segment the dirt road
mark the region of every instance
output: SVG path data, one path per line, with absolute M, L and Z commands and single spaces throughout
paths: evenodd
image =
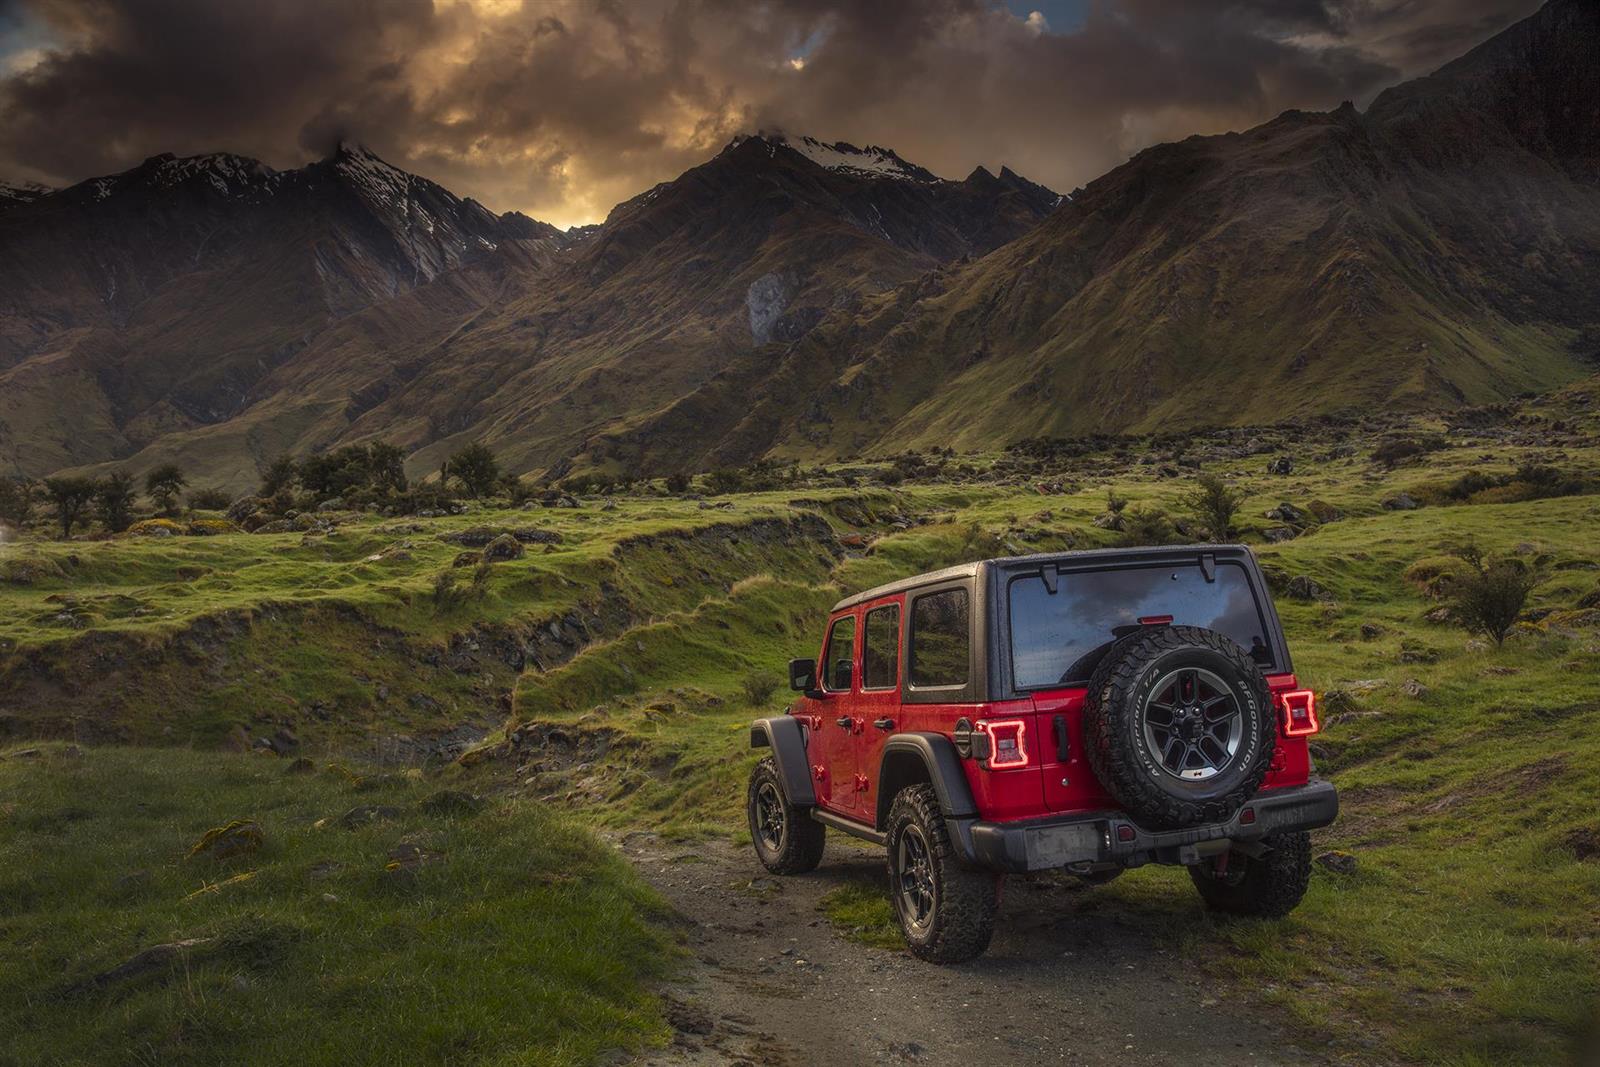
M 616 843 L 679 912 L 694 964 L 684 981 L 666 991 L 677 1040 L 670 1049 L 644 1057 L 639 1067 L 676 1067 L 683 1064 L 926 1064 L 1166 1064 L 1212 1062 L 1295 1065 L 1332 1063 L 1324 1053 L 1298 1046 L 1270 1020 L 1272 1011 L 1235 990 L 1219 989 L 1118 916 L 1084 904 L 1093 892 L 1068 879 L 1008 882 L 999 928 L 989 954 L 969 964 L 937 968 L 905 953 L 863 946 L 841 936 L 817 908 L 820 897 L 845 883 L 882 884 L 882 854 L 831 834 L 825 863 L 814 875 L 769 879 L 748 850 L 722 842 L 677 846 L 646 833 L 632 833 Z

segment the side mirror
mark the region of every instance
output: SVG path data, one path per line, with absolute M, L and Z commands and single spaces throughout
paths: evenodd
M 811 659 L 794 659 L 789 662 L 789 684 L 792 691 L 810 694 L 816 690 L 816 662 Z

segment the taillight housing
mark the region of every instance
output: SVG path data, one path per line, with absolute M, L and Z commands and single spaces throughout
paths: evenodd
M 1284 709 L 1284 735 L 1290 737 L 1308 736 L 1319 732 L 1320 724 L 1316 715 L 1316 704 L 1314 692 L 1308 690 L 1296 690 L 1281 694 L 1279 699 Z
M 1029 766 L 1029 757 L 1026 746 L 1026 724 L 1024 720 L 1018 720 L 980 721 L 975 724 L 977 730 L 987 734 L 990 739 L 988 765 L 989 769 L 1015 769 Z

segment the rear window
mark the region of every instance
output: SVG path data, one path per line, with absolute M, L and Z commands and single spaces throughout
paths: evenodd
M 1041 576 L 1019 576 L 1009 583 L 1009 610 L 1012 665 L 1016 688 L 1029 689 L 1085 681 L 1112 642 L 1144 625 L 1139 621 L 1169 616 L 1174 624 L 1209 628 L 1225 635 L 1243 647 L 1265 670 L 1273 661 L 1266 625 L 1243 566 L 1218 560 L 1213 582 L 1207 582 L 1198 564 L 1060 573 L 1055 594 L 1050 594 Z

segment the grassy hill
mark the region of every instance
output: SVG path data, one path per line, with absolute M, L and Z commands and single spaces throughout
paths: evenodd
M 6 894 L 5 936 L 41 946 L 0 1012 L 84 1031 L 112 1045 L 212 1051 L 237 1037 L 238 974 L 289 1017 L 323 1008 L 303 980 L 339 984 L 383 974 L 396 984 L 376 1011 L 392 1033 L 490 1063 L 539 1038 L 526 1028 L 480 1048 L 497 1000 L 466 996 L 431 1005 L 420 1035 L 404 972 L 477 952 L 536 1003 L 559 944 L 522 958 L 515 936 L 481 944 L 448 926 L 480 889 L 520 922 L 514 882 L 561 870 L 592 828 L 652 828 L 675 835 L 740 834 L 748 719 L 784 704 L 777 677 L 785 660 L 817 645 L 822 614 L 841 592 L 974 556 L 1116 543 L 1126 535 L 1098 526 L 1109 491 L 1130 501 L 1124 513 L 1191 521 L 1182 502 L 1197 472 L 1220 474 L 1245 494 L 1238 525 L 1273 578 L 1300 676 L 1325 696 L 1317 763 L 1343 790 L 1343 814 L 1314 844 L 1355 857 L 1353 873 L 1317 866 L 1306 904 L 1282 922 L 1228 922 L 1202 912 L 1180 871 L 1140 870 L 1094 892 L 1094 906 L 1125 911 L 1226 988 L 1252 989 L 1332 1048 L 1358 1058 L 1441 1064 L 1560 1063 L 1593 1020 L 1600 993 L 1600 707 L 1592 688 L 1600 658 L 1600 387 L 1593 382 L 1554 396 L 1448 416 L 1312 422 L 1188 435 L 1037 443 L 1003 453 L 918 457 L 812 471 L 769 491 L 686 499 L 649 491 L 584 500 L 580 509 L 478 509 L 457 518 L 402 520 L 335 514 L 331 532 L 48 542 L 34 535 L 0 549 L 0 727 L 14 738 L 1 766 L 0 870 L 45 870 L 39 889 Z M 1440 578 L 1463 538 L 1539 566 L 1545 577 L 1503 649 L 1466 633 L 1441 613 Z M 566 1008 L 594 1021 L 571 1056 L 660 1035 L 647 990 L 663 959 L 646 936 L 600 942 L 605 979 Z M 155 982 L 105 999 L 42 998 L 40 993 L 102 972 L 156 942 L 218 937 L 196 969 L 206 996 L 195 1010 L 184 982 Z M 259 857 L 207 869 L 184 856 L 203 831 L 239 817 L 261 821 L 270 845 Z M 442 834 L 445 863 L 417 872 L 426 907 L 384 882 L 387 851 L 421 830 Z M 462 546 L 442 539 L 476 526 L 543 531 L 521 559 L 455 568 Z M 607 860 L 595 858 L 573 921 L 594 905 L 646 924 L 651 906 Z M 333 895 L 361 901 L 348 920 L 324 913 L 306 872 L 328 859 L 349 865 Z M 472 817 L 427 815 L 421 802 L 445 787 L 491 798 Z M 399 809 L 395 821 L 351 832 L 314 824 L 369 802 Z M 133 916 L 99 903 L 131 869 L 152 871 Z M 883 901 L 848 901 L 845 936 L 888 918 Z M 261 965 L 229 957 L 236 927 L 247 943 L 283 941 Z M 364 785 L 332 771 L 285 776 L 296 756 L 349 766 Z M 76 760 L 58 743 L 25 760 L 36 735 L 85 741 Z M 185 902 L 187 894 L 251 870 L 262 872 Z M 280 747 L 285 755 L 219 753 L 230 745 Z M 20 1043 L 11 1055 L 32 1062 L 43 1046 Z M 250 1053 L 280 1063 L 278 1044 Z

